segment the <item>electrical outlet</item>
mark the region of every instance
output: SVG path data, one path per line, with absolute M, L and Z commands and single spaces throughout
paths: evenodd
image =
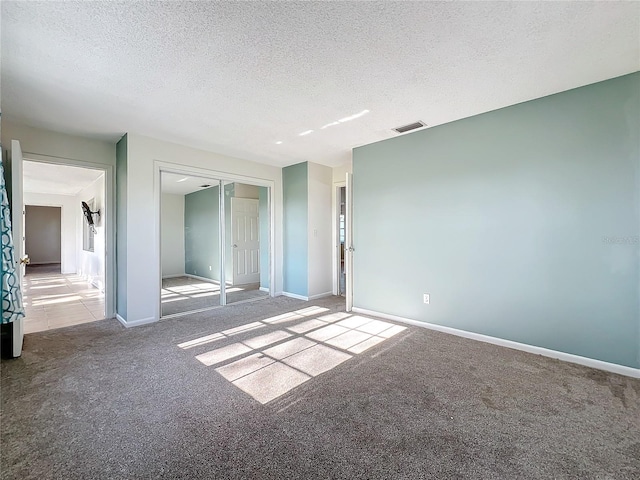
M 423 300 L 424 304 L 429 304 L 430 302 L 430 295 L 429 293 L 425 293 L 424 295 L 423 293 Z

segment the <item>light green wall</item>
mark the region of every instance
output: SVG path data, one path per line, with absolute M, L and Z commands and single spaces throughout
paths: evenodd
M 284 259 L 283 263 L 284 291 L 303 296 L 308 296 L 308 166 L 306 162 L 283 168 L 283 195 L 284 217 L 283 233 L 284 245 Z
M 220 277 L 219 232 L 219 187 L 216 186 L 185 195 L 185 273 L 219 281 Z
M 640 72 L 354 149 L 353 159 L 354 183 L 354 306 L 520 342 L 636 368 L 640 366 L 640 119 Z M 431 293 L 431 305 L 423 305 L 423 293 Z
M 125 321 L 127 318 L 127 163 L 128 159 L 127 140 L 126 133 L 119 141 L 116 146 L 116 280 L 116 311 Z

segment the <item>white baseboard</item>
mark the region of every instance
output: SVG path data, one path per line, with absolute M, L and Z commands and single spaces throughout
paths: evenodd
M 187 276 L 187 275 L 183 273 L 184 274 L 178 274 L 164 275 L 163 274 L 162 279 L 166 279 L 177 278 Z
M 115 315 L 117 319 L 123 326 L 127 328 L 139 326 L 143 325 L 157 322 L 157 319 L 153 317 L 150 317 L 142 319 L 130 321 L 126 320 L 118 314 Z
M 329 292 L 325 292 L 320 294 L 313 295 L 308 297 L 308 300 L 313 300 L 323 298 L 330 296 L 334 295 L 333 294 L 330 290 Z
M 259 290 L 265 292 L 270 292 L 270 289 L 266 287 L 260 287 Z
M 610 372 L 635 378 L 640 378 L 640 369 L 616 364 L 553 350 L 499 338 L 457 329 L 440 325 L 410 319 L 360 308 L 354 306 L 353 311 L 357 313 L 383 318 L 454 335 L 470 339 L 527 352 L 585 366 Z
M 296 299 L 307 301 L 309 300 L 309 297 L 296 294 L 287 292 L 281 292 L 281 295 L 284 296 Z

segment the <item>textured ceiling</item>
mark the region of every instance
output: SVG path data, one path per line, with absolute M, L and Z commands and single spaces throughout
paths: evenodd
M 308 160 L 336 166 L 351 158 L 350 148 L 394 136 L 390 129 L 419 119 L 431 126 L 640 70 L 640 2 L 266 2 L 3 2 L 2 7 L 2 114 L 10 120 L 60 131 L 114 140 L 127 131 L 275 165 L 285 165 Z M 338 121 L 359 114 L 357 119 Z
M 103 171 L 76 167 L 27 161 L 23 161 L 23 191 L 28 192 L 49 194 L 70 195 L 75 195 L 88 186 L 103 175 Z

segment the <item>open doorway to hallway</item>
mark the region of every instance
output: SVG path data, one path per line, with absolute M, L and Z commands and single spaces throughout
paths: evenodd
M 24 251 L 30 262 L 26 268 L 23 282 L 25 311 L 24 332 L 30 333 L 90 322 L 105 318 L 105 222 L 100 219 L 105 214 L 105 174 L 103 170 L 52 164 L 25 160 L 23 164 L 24 218 Z M 83 214 L 82 201 L 92 206 L 94 226 L 89 225 Z

